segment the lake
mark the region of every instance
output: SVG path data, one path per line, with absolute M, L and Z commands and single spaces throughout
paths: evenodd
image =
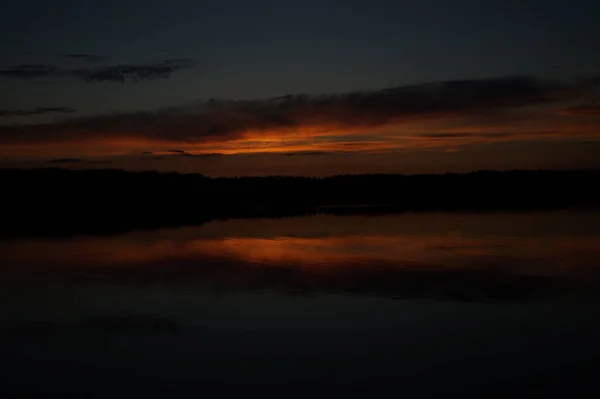
M 138 231 L 112 236 L 84 236 L 3 240 L 0 244 L 0 394 L 4 397 L 70 395 L 85 397 L 156 396 L 211 393 L 348 394 L 418 397 L 457 395 L 464 397 L 577 397 L 600 392 L 600 312 L 600 211 L 594 209 L 511 213 L 415 213 L 369 216 L 318 215 L 292 218 L 220 220 L 193 227 Z

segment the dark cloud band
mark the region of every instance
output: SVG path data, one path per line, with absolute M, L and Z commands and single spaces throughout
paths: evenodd
M 51 114 L 70 114 L 78 111 L 74 109 L 69 107 L 39 107 L 31 109 L 0 109 L 0 117 L 26 116 L 36 115 Z
M 62 54 L 60 55 L 61 57 L 75 60 L 78 60 L 90 62 L 96 62 L 101 61 L 102 57 L 95 55 L 91 54 L 77 53 L 70 53 L 68 54 Z
M 37 64 L 31 64 L 19 65 L 9 68 L 0 70 L 0 76 L 17 79 L 26 80 L 32 80 L 44 78 L 73 78 L 80 79 L 87 82 L 117 82 L 136 81 L 168 78 L 175 72 L 187 68 L 191 68 L 194 64 L 193 60 L 189 59 L 168 59 L 159 62 L 141 65 L 131 64 L 72 69 L 66 68 L 62 68 L 53 65 Z M 84 58 L 90 56 L 81 54 L 66 55 L 72 58 Z
M 238 101 L 218 100 L 201 101 L 191 106 L 147 112 L 112 114 L 70 118 L 59 122 L 33 125 L 0 125 L 0 142 L 37 142 L 81 140 L 92 138 L 137 138 L 176 143 L 185 142 L 226 141 L 242 137 L 250 131 L 271 131 L 284 136 L 287 131 L 304 128 L 334 127 L 338 129 L 367 128 L 413 121 L 420 119 L 432 119 L 460 115 L 492 114 L 503 109 L 561 102 L 583 96 L 590 85 L 551 83 L 528 77 L 507 77 L 490 79 L 454 81 L 411 86 L 404 86 L 375 91 L 366 91 L 326 95 L 291 95 L 261 100 Z M 136 70 L 115 69 L 97 72 L 87 78 L 106 80 L 117 79 L 124 74 L 137 74 Z M 180 65 L 180 60 L 164 61 L 161 65 Z M 452 138 L 446 134 L 442 138 Z

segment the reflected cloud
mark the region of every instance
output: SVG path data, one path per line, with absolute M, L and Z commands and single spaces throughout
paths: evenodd
M 553 237 L 535 238 L 513 237 L 468 237 L 458 233 L 442 235 L 405 235 L 399 236 L 363 235 L 309 237 L 278 236 L 270 238 L 248 237 L 232 237 L 191 239 L 182 241 L 163 238 L 150 241 L 140 241 L 117 237 L 113 238 L 84 238 L 60 241 L 37 240 L 1 243 L 3 263 L 28 265 L 54 263 L 69 268 L 104 267 L 108 268 L 133 267 L 140 265 L 175 261 L 200 262 L 204 260 L 226 259 L 259 266 L 280 267 L 298 267 L 308 269 L 334 270 L 349 267 L 361 267 L 370 268 L 374 265 L 383 265 L 387 268 L 432 268 L 437 269 L 502 267 L 503 271 L 551 274 L 560 275 L 565 272 L 594 266 L 596 262 L 595 257 L 600 255 L 600 237 Z M 572 258 L 574 253 L 580 253 L 576 260 Z
M 383 229 L 379 234 L 354 232 L 345 234 L 299 234 L 202 236 L 200 227 L 193 236 L 178 230 L 100 238 L 82 238 L 66 240 L 29 240 L 0 243 L 0 261 L 4 274 L 52 275 L 56 273 L 73 278 L 101 275 L 112 279 L 155 280 L 164 283 L 168 281 L 195 281 L 236 290 L 261 290 L 278 289 L 307 292 L 341 292 L 409 298 L 419 297 L 483 301 L 532 299 L 572 292 L 584 293 L 598 280 L 597 260 L 600 256 L 600 235 L 500 236 L 467 235 L 458 231 L 434 234 L 386 233 Z

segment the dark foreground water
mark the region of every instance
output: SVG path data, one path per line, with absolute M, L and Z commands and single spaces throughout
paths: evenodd
M 295 394 L 422 397 L 597 397 L 600 391 L 600 211 L 562 211 L 513 214 L 408 214 L 385 216 L 321 216 L 279 219 L 217 221 L 199 227 L 135 232 L 120 236 L 11 240 L 0 243 L 0 397 L 163 397 L 210 393 L 271 393 L 288 396 Z

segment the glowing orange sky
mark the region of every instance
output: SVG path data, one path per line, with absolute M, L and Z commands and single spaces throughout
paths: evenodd
M 392 124 L 367 128 L 307 127 L 282 130 L 246 131 L 240 137 L 223 139 L 209 139 L 202 142 L 186 141 L 177 142 L 139 137 L 104 137 L 100 134 L 79 139 L 62 140 L 56 142 L 7 144 L 0 146 L 0 155 L 7 157 L 37 157 L 41 158 L 64 157 L 76 155 L 80 157 L 127 155 L 138 154 L 143 151 L 152 151 L 157 155 L 164 154 L 164 149 L 175 148 L 194 154 L 214 153 L 231 154 L 258 153 L 278 153 L 312 151 L 386 151 L 431 148 L 455 148 L 472 144 L 512 141 L 560 139 L 595 139 L 600 137 L 600 119 L 595 117 L 576 118 L 552 115 L 532 115 L 526 120 L 514 123 L 509 120 L 497 120 L 485 124 L 475 118 L 462 118 L 434 119 L 396 125 Z
M 592 101 L 596 91 L 580 84 L 545 86 L 532 79 L 512 78 L 453 82 L 405 87 L 396 89 L 323 96 L 291 97 L 283 101 L 269 99 L 265 100 L 233 102 L 151 112 L 68 117 L 58 122 L 0 126 L 0 161 L 38 166 L 52 159 L 84 160 L 76 167 L 91 167 L 94 162 L 126 169 L 147 169 L 197 172 L 213 175 L 268 174 L 303 174 L 360 173 L 360 165 L 364 173 L 404 171 L 407 165 L 382 164 L 383 158 L 369 157 L 368 154 L 401 154 L 402 159 L 424 152 L 458 154 L 449 165 L 430 157 L 422 159 L 420 168 L 438 172 L 452 171 L 456 169 L 509 168 L 514 154 L 499 151 L 508 143 L 512 152 L 527 149 L 531 160 L 526 165 L 514 163 L 512 168 L 600 167 L 600 161 L 592 162 L 598 146 L 576 146 L 580 143 L 593 143 L 600 139 L 600 115 Z M 250 167 L 239 157 L 227 157 L 254 154 L 262 156 L 288 153 L 328 154 L 329 162 L 315 157 L 302 159 L 264 158 L 272 166 Z M 205 154 L 224 154 L 218 162 L 204 157 L 195 158 L 195 167 L 182 158 Z M 549 162 L 548 150 L 550 145 L 559 162 Z M 490 166 L 471 161 L 476 158 L 493 160 Z M 354 160 L 331 155 L 349 153 L 355 156 Z M 314 171 L 327 164 L 328 170 Z M 410 169 L 419 170 L 418 161 Z

